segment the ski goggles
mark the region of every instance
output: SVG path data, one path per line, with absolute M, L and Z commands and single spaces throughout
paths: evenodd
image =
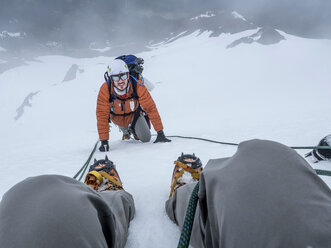
M 128 77 L 128 73 L 122 73 L 124 74 L 112 75 L 111 78 L 114 82 L 116 82 L 120 81 L 120 79 L 122 80 L 126 80 Z

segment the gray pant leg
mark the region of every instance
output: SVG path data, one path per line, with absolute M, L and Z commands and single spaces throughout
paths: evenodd
M 181 231 L 182 229 L 187 208 L 191 195 L 196 183 L 189 183 L 175 190 L 175 191 L 172 197 L 166 201 L 165 206 L 167 214 L 171 220 L 175 222 L 179 227 Z M 200 223 L 200 210 L 198 205 L 196 211 L 193 226 L 190 243 L 193 247 L 205 247 L 203 243 L 202 237 L 204 232 L 202 228 L 203 227 Z
M 22 247 L 29 248 L 59 247 L 64 248 L 79 247 L 83 248 L 92 247 L 98 248 L 105 247 L 124 247 L 127 237 L 129 222 L 133 218 L 135 210 L 132 196 L 128 193 L 124 191 L 111 191 L 100 194 L 82 183 L 68 177 L 53 175 L 47 175 L 29 178 L 17 184 L 4 195 L 0 204 L 0 233 L 1 247 L 12 248 Z
M 230 158 L 210 160 L 206 166 L 200 178 L 199 199 L 200 219 L 205 229 L 204 243 L 206 247 L 211 248 L 223 247 L 230 248 L 278 248 L 282 247 L 301 248 L 331 247 L 331 192 L 329 188 L 316 174 L 309 164 L 293 150 L 276 142 L 259 140 L 252 140 L 241 143 L 236 153 Z
M 248 247 L 261 248 L 270 248 L 289 247 L 293 248 L 310 247 L 331 247 L 331 190 L 317 175 L 307 162 L 293 150 L 276 142 L 257 140 L 251 140 L 240 144 L 236 153 L 230 158 L 217 159 L 209 161 L 200 177 L 199 202 L 192 232 L 191 243 L 194 247 L 203 247 L 214 248 L 218 247 L 233 248 L 244 248 Z M 173 197 L 166 202 L 166 210 L 169 217 L 182 227 L 185 213 L 191 193 L 195 185 L 188 184 L 177 189 Z
M 149 142 L 151 138 L 151 133 L 147 122 L 144 116 L 142 115 L 140 115 L 137 120 L 135 127 L 135 132 L 139 139 L 143 142 Z
M 116 191 L 104 191 L 99 193 L 105 201 L 110 209 L 112 210 L 112 214 L 116 224 L 114 229 L 110 230 L 115 239 L 113 247 L 116 248 L 124 247 L 126 243 L 128 235 L 129 222 L 133 219 L 135 213 L 134 202 L 132 196 L 127 192 L 123 190 L 118 190 Z

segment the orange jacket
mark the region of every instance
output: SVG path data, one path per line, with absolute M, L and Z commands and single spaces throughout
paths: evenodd
M 121 127 L 128 127 L 132 120 L 134 116 L 134 112 L 140 104 L 144 110 L 148 115 L 155 130 L 158 131 L 162 130 L 163 128 L 162 122 L 155 104 L 149 92 L 146 87 L 138 84 L 136 85 L 136 89 L 138 97 L 138 101 L 132 98 L 132 99 L 124 101 L 117 95 L 117 100 L 115 99 L 111 104 L 109 100 L 110 98 L 109 89 L 106 81 L 101 87 L 98 95 L 96 112 L 97 120 L 97 124 L 99 136 L 100 140 L 109 140 L 109 126 L 108 122 L 109 116 L 113 123 Z M 131 83 L 129 81 L 130 87 L 129 91 L 126 95 L 126 97 L 130 97 L 133 91 Z M 111 107 L 114 114 L 128 114 L 125 116 L 117 116 L 110 113 Z M 111 87 L 111 94 L 115 93 L 113 87 Z M 129 102 L 133 101 L 134 105 L 131 103 Z M 132 111 L 131 107 L 134 107 Z M 142 84 L 140 80 L 138 81 Z

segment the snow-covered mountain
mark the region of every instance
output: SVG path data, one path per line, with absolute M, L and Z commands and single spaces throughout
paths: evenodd
M 210 37 L 216 37 L 228 33 L 233 34 L 254 29 L 261 28 L 253 37 L 242 37 L 229 47 L 234 47 L 241 43 L 249 43 L 256 42 L 266 45 L 277 43 L 285 39 L 275 28 L 266 23 L 254 23 L 254 18 L 248 18 L 236 11 L 217 9 L 212 9 L 196 15 L 172 18 L 166 18 L 161 15 L 148 15 L 144 12 L 130 10 L 122 6 L 118 6 L 119 10 L 124 14 L 126 18 L 120 18 L 120 25 L 111 25 L 119 20 L 104 10 L 100 11 L 100 7 L 96 2 L 93 8 L 89 5 L 92 9 L 96 8 L 96 13 L 80 11 L 70 12 L 73 2 L 68 1 L 68 10 L 60 12 L 56 4 L 46 17 L 37 12 L 35 17 L 20 19 L 12 19 L 0 22 L 0 52 L 2 57 L 30 57 L 35 54 L 40 55 L 58 54 L 80 57 L 103 55 L 113 56 L 118 53 L 129 52 L 134 53 L 146 50 L 146 45 L 166 41 L 173 41 L 182 36 L 188 35 L 196 31 L 210 31 Z M 38 7 L 43 9 L 43 3 Z M 34 18 L 45 18 L 40 20 Z
M 65 26 L 52 28 L 56 31 L 40 34 L 38 29 L 29 31 L 18 29 L 21 31 L 12 32 L 5 30 L 0 32 L 0 73 L 10 68 L 24 64 L 27 59 L 32 59 L 37 56 L 46 55 L 67 55 L 77 57 L 110 56 L 114 56 L 124 53 L 135 53 L 150 50 L 150 47 L 160 44 L 173 42 L 182 37 L 189 36 L 196 32 L 202 33 L 209 32 L 209 37 L 218 37 L 225 34 L 237 34 L 246 31 L 254 30 L 256 32 L 247 37 L 240 37 L 226 47 L 233 48 L 243 43 L 250 44 L 256 42 L 265 45 L 270 45 L 283 41 L 285 38 L 276 30 L 271 28 L 258 26 L 247 19 L 236 11 L 206 11 L 201 14 L 188 18 L 174 19 L 167 19 L 156 16 L 147 17 L 137 14 L 133 19 L 126 19 L 126 24 L 121 26 L 112 27 L 106 31 L 98 29 L 96 23 L 92 34 L 90 29 L 80 32 L 72 26 L 72 31 L 68 32 L 69 27 Z M 128 39 L 123 37 L 123 33 L 129 33 Z M 162 27 L 162 29 L 155 28 Z
M 192 28 L 182 35 L 177 31 L 168 39 L 150 43 L 147 50 L 136 55 L 145 59 L 144 75 L 156 86 L 151 93 L 158 107 L 167 135 L 181 135 L 194 136 L 236 143 L 255 138 L 275 140 L 290 146 L 304 146 L 317 144 L 319 140 L 330 132 L 331 117 L 329 113 L 331 85 L 330 78 L 331 57 L 327 51 L 331 51 L 331 42 L 327 40 L 304 39 L 277 31 L 285 40 L 262 46 L 264 34 L 275 32 L 249 24 L 237 14 L 229 13 L 224 17 L 209 12 L 187 21 Z M 0 148 L 1 166 L 0 197 L 17 182 L 27 177 L 44 174 L 59 174 L 72 177 L 85 162 L 98 138 L 95 113 L 97 96 L 107 64 L 113 57 L 104 56 L 89 58 L 76 58 L 64 56 L 41 56 L 0 73 Z M 210 158 L 229 157 L 236 151 L 235 147 L 189 140 L 174 139 L 167 144 L 140 143 L 134 140 L 122 141 L 117 126 L 111 126 L 109 158 L 115 162 L 125 188 L 134 197 L 137 213 L 130 227 L 129 239 L 126 247 L 176 247 L 180 231 L 166 216 L 164 205 L 169 193 L 173 162 L 182 153 L 195 153 L 205 164 Z M 217 18 L 231 18 L 237 31 L 230 33 L 228 25 L 220 26 Z M 321 162 L 312 167 L 330 170 L 331 163 Z M 322 177 L 327 184 L 331 187 L 331 178 Z M 102 158 L 104 154 L 96 153 L 96 159 Z M 215 29 L 208 28 L 211 23 L 215 23 Z M 302 156 L 308 150 L 298 150 Z

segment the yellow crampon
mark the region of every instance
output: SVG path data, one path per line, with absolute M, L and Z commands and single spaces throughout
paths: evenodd
M 176 165 L 174 169 L 170 193 L 169 198 L 172 197 L 173 193 L 174 193 L 175 187 L 177 183 L 179 178 L 183 175 L 185 171 L 189 172 L 191 174 L 192 178 L 198 181 L 200 180 L 201 168 L 195 169 L 194 169 L 186 164 L 179 161 L 174 161 L 175 166 Z M 182 168 L 178 173 L 177 175 L 176 173 L 178 169 L 179 169 Z
M 107 173 L 103 171 L 99 172 L 94 170 L 95 171 L 90 171 L 86 176 L 85 180 L 85 184 L 89 185 L 91 187 L 95 190 L 97 190 L 99 186 L 103 183 L 103 177 L 109 180 L 112 185 L 114 189 L 123 189 L 121 181 L 117 178 L 113 176 L 111 176 Z
M 94 170 L 95 171 L 91 171 L 88 173 L 87 174 L 85 178 L 84 183 L 91 187 L 96 191 L 101 183 L 102 185 L 103 179 L 102 175 L 98 172 Z

